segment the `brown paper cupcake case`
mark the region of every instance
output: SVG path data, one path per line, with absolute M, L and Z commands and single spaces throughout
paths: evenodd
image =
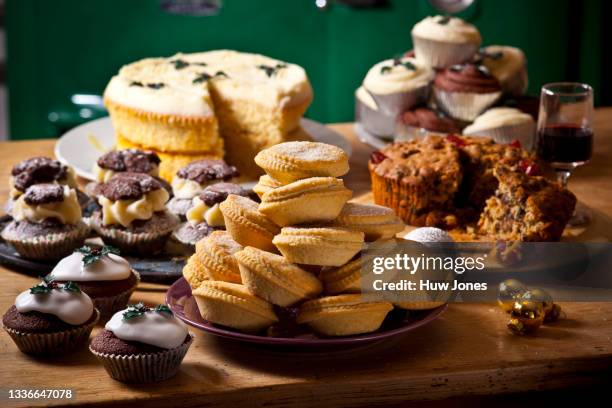
M 82 345 L 86 344 L 93 328 L 100 318 L 100 312 L 95 308 L 96 318 L 86 325 L 63 331 L 51 333 L 29 333 L 16 330 L 6 327 L 4 328 L 22 352 L 28 354 L 36 354 L 53 353 L 70 351 Z
M 194 336 L 190 333 L 190 337 L 189 341 L 185 342 L 178 347 L 157 353 L 136 355 L 118 355 L 98 352 L 89 347 L 90 350 L 103 365 L 105 369 L 112 378 L 118 381 L 125 382 L 133 382 L 138 383 L 162 381 L 172 377 L 178 372 L 181 363 L 185 355 L 193 341 Z
M 133 233 L 114 228 L 108 228 L 97 226 L 96 231 L 101 237 L 105 243 L 118 247 L 122 253 L 140 255 L 149 255 L 161 251 L 164 247 L 168 238 L 174 227 L 170 228 L 166 231 L 161 231 L 145 233 Z
M 470 60 L 478 50 L 479 44 L 467 42 L 465 43 L 450 43 L 413 36 L 414 47 L 417 59 L 432 67 L 439 68 L 445 68 L 455 64 L 461 63 Z
M 6 241 L 13 246 L 18 253 L 24 258 L 42 260 L 52 260 L 59 259 L 70 254 L 75 248 L 80 247 L 89 234 L 89 229 L 86 224 L 82 223 L 77 224 L 77 229 L 71 231 L 51 234 L 29 238 L 24 240 L 14 239 L 10 237 L 2 236 Z
M 94 305 L 100 312 L 100 318 L 102 322 L 109 319 L 115 313 L 120 310 L 124 309 L 127 305 L 132 294 L 140 281 L 140 276 L 138 272 L 134 270 L 131 271 L 137 276 L 137 282 L 133 287 L 123 292 L 113 296 L 92 298 Z

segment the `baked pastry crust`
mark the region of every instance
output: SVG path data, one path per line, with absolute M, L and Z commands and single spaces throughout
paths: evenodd
M 325 292 L 329 294 L 352 293 L 361 293 L 361 278 L 363 262 L 362 258 L 360 257 L 339 267 L 333 268 L 324 268 L 321 272 L 320 277 L 324 285 Z
M 224 217 L 226 228 L 229 233 L 235 241 L 244 246 L 252 246 L 264 250 L 273 251 L 276 249 L 272 243 L 273 237 L 279 232 L 280 228 L 267 217 L 258 211 L 258 204 L 248 198 L 235 195 L 229 195 L 227 199 L 220 204 L 220 209 Z
M 284 185 L 285 184 L 277 180 L 266 174 L 260 177 L 257 184 L 253 188 L 253 190 L 260 198 L 267 192 Z
M 302 300 L 314 297 L 322 291 L 321 282 L 312 274 L 288 262 L 282 256 L 274 254 L 251 247 L 246 247 L 234 255 L 238 262 L 243 283 L 253 294 L 274 304 L 284 307 L 292 305 Z
M 284 183 L 288 183 L 301 179 L 313 177 L 339 177 L 347 173 L 349 169 L 347 154 L 339 147 L 317 142 L 303 142 L 289 142 L 281 143 L 259 152 L 255 157 L 255 163 L 265 170 L 268 175 Z
M 315 227 L 311 228 L 283 227 L 280 234 L 274 236 L 273 243 L 289 262 L 300 264 L 324 266 L 342 266 L 361 250 L 364 242 L 364 233 L 349 229 L 336 227 Z
M 405 227 L 404 223 L 396 216 L 392 209 L 380 205 L 372 204 L 365 204 L 349 202 L 345 204 L 337 218 L 333 221 L 331 225 L 353 229 L 359 231 L 364 232 L 366 242 L 392 238 L 398 233 L 402 231 Z
M 344 187 L 343 180 L 332 177 L 314 177 L 303 179 L 274 189 L 265 193 L 258 210 L 280 226 L 295 225 L 300 224 L 331 221 L 339 215 L 346 201 L 352 197 L 352 192 Z
M 247 332 L 256 332 L 265 328 L 278 321 L 271 304 L 255 296 L 243 285 L 220 281 L 205 281 L 192 292 L 202 317 L 210 322 L 230 327 Z
M 307 324 L 317 332 L 329 336 L 345 336 L 371 332 L 379 329 L 385 317 L 393 307 L 391 303 L 385 302 L 365 302 L 361 294 L 345 294 L 320 298 L 306 302 L 301 307 L 296 321 L 301 324 Z

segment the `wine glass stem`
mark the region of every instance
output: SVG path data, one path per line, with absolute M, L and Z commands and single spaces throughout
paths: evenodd
M 571 172 L 567 170 L 556 170 L 557 180 L 561 187 L 566 189 L 567 188 L 568 180 L 570 176 Z

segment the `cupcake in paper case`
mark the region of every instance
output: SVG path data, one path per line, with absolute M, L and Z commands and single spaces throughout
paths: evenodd
M 437 134 L 441 135 L 461 133 L 461 123 L 440 111 L 421 106 L 404 112 L 398 116 L 395 125 L 395 141 L 400 141 L 423 138 L 429 134 Z
M 505 95 L 515 97 L 523 95 L 526 91 L 528 85 L 527 62 L 525 55 L 520 49 L 514 47 L 498 45 L 491 45 L 481 49 L 474 59 L 479 63 L 485 66 L 489 71 L 499 82 Z
M 429 67 L 445 68 L 455 64 L 462 63 L 471 59 L 479 49 L 482 40 L 479 32 L 476 27 L 455 16 L 428 16 L 415 25 L 411 31 L 414 47 L 415 57 Z
M 228 165 L 225 161 L 218 159 L 205 159 L 192 162 L 178 170 L 171 183 L 174 197 L 167 203 L 166 208 L 173 214 L 178 216 L 181 220 L 185 221 L 187 212 L 192 206 L 192 200 L 201 193 L 207 187 L 216 183 L 227 182 L 240 176 L 240 174 L 235 166 Z
M 141 383 L 162 381 L 172 377 L 177 373 L 184 357 L 193 341 L 193 335 L 189 333 L 184 323 L 174 316 L 171 310 L 165 304 L 150 308 L 140 303 L 128 307 L 114 314 L 106 324 L 104 329 L 95 336 L 90 345 L 89 349 L 103 365 L 108 374 L 114 379 L 122 382 Z
M 496 142 L 506 144 L 518 141 L 524 149 L 529 150 L 533 148 L 535 138 L 536 124 L 532 116 L 517 109 L 504 107 L 498 107 L 489 109 L 476 118 L 474 122 L 463 130 L 463 135 L 490 137 Z
M 76 250 L 70 255 L 62 259 L 53 269 L 47 278 L 59 283 L 64 283 L 70 281 L 78 283 L 82 291 L 91 298 L 95 306 L 100 312 L 102 320 L 108 319 L 116 312 L 125 308 L 131 295 L 140 281 L 140 275 L 130 265 L 126 259 L 118 255 L 120 250 L 109 246 L 97 247 L 83 246 Z
M 80 290 L 79 286 L 73 282 L 67 282 L 63 284 L 46 280 L 19 294 L 14 303 L 4 315 L 2 321 L 4 328 L 21 351 L 28 354 L 43 355 L 47 357 L 71 352 L 86 344 L 90 334 L 99 317 L 99 313 L 95 308 L 89 296 Z
M 149 255 L 157 253 L 163 249 L 169 236 L 179 223 L 179 219 L 164 208 L 169 196 L 162 182 L 147 174 L 140 173 L 124 172 L 115 175 L 107 182 L 100 185 L 100 194 L 98 200 L 102 208 L 92 216 L 92 226 L 106 244 L 117 247 L 123 254 L 142 255 Z
M 31 185 L 13 204 L 11 213 L 13 220 L 3 230 L 1 234 L 3 239 L 12 245 L 23 258 L 39 260 L 55 260 L 67 255 L 82 244 L 89 234 L 89 227 L 83 222 L 81 210 L 75 190 L 66 185 L 46 183 Z
M 374 65 L 368 72 L 361 87 L 356 90 L 356 120 L 363 125 L 366 130 L 378 136 L 393 136 L 395 120 L 398 114 L 419 104 L 426 102 L 429 96 L 430 86 L 435 74 L 433 70 L 414 58 L 402 57 L 383 61 Z
M 440 109 L 450 116 L 458 120 L 471 122 L 481 113 L 498 101 L 502 94 L 499 82 L 489 71 L 485 66 L 471 63 L 454 65 L 438 73 L 434 81 L 433 90 L 435 102 Z

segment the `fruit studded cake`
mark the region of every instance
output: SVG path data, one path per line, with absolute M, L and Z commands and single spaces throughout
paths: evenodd
M 419 226 L 435 226 L 448 229 L 475 225 L 478 234 L 497 239 L 532 241 L 552 241 L 560 239 L 563 230 L 573 212 L 576 202 L 573 194 L 541 176 L 534 156 L 520 147 L 519 143 L 501 144 L 484 137 L 463 137 L 454 135 L 442 136 L 430 135 L 423 139 L 394 143 L 372 154 L 369 162 L 374 202 L 392 208 L 408 224 Z
M 169 180 L 176 170 L 190 161 L 210 157 L 225 158 L 245 175 L 255 175 L 261 172 L 253 161 L 255 154 L 266 147 L 288 140 L 303 138 L 304 134 L 299 127 L 299 121 L 312 99 L 312 90 L 305 71 L 299 66 L 259 55 L 226 50 L 219 50 L 190 54 L 178 54 L 168 58 L 147 58 L 122 67 L 117 75 L 112 78 L 104 93 L 105 104 L 109 110 L 117 136 L 119 147 L 138 147 L 156 151 L 162 160 L 160 175 Z

